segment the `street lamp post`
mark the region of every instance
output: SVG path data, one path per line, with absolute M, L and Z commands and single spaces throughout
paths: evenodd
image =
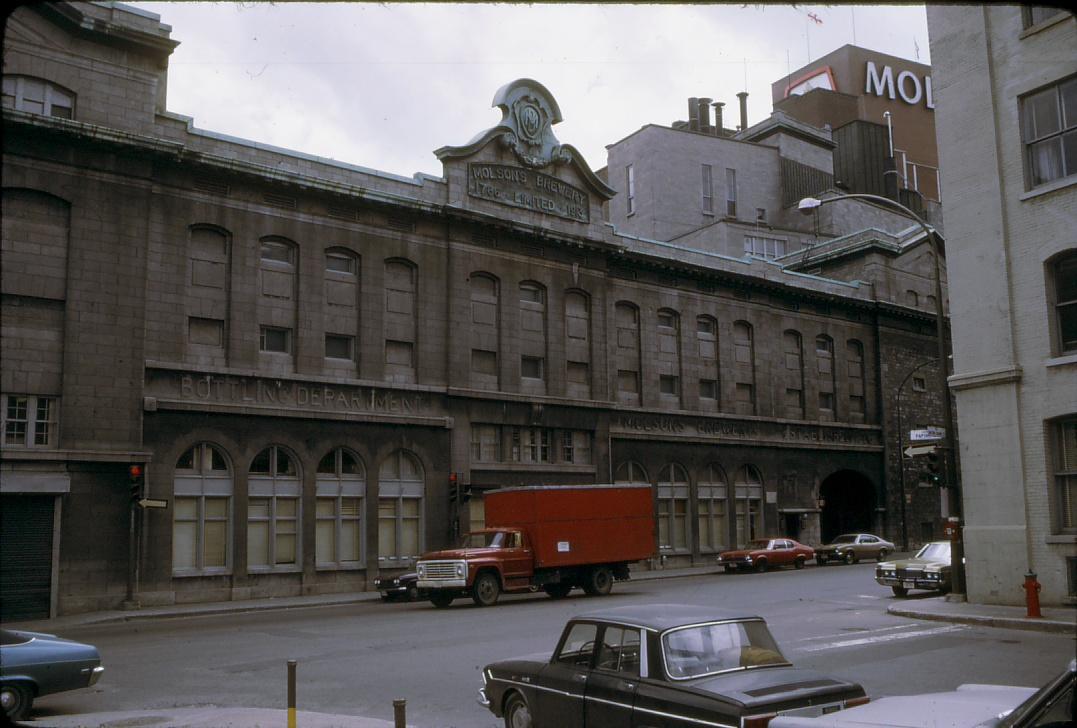
M 934 259 L 933 273 L 935 294 L 936 335 L 939 365 L 939 390 L 942 397 L 944 426 L 943 455 L 945 482 L 949 489 L 950 511 L 960 519 L 962 510 L 961 496 L 956 477 L 952 408 L 947 379 L 944 309 L 941 280 L 941 259 L 933 229 L 920 217 L 904 205 L 885 197 L 864 193 L 837 194 L 823 199 L 808 197 L 799 200 L 798 209 L 805 214 L 811 214 L 824 204 L 842 200 L 859 199 L 867 200 L 891 207 L 907 215 L 917 222 L 923 230 Z M 952 593 L 959 598 L 965 594 L 965 575 L 962 540 L 959 533 L 952 543 Z
M 907 373 L 898 388 L 897 395 L 897 429 L 899 441 L 899 468 L 901 497 L 900 502 L 902 537 L 902 551 L 908 551 L 909 545 L 907 530 L 905 469 L 903 444 L 904 434 L 902 416 L 902 402 L 901 398 L 903 388 L 915 372 L 928 365 L 937 362 L 939 359 L 930 359 L 920 363 Z

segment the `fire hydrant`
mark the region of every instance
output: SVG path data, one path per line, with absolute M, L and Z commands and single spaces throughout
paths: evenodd
M 1041 589 L 1041 585 L 1037 580 L 1037 575 L 1030 570 L 1025 575 L 1025 580 L 1022 587 L 1026 592 L 1026 616 L 1032 618 L 1041 618 L 1039 598 L 1039 592 Z

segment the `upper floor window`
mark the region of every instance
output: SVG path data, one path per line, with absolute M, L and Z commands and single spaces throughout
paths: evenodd
M 635 211 L 635 177 L 633 164 L 626 166 L 627 214 L 632 215 Z
M 713 190 L 712 169 L 711 165 L 704 164 L 702 167 L 702 211 L 707 214 L 713 214 Z
M 1077 351 L 1077 251 L 1069 251 L 1049 265 L 1053 286 L 1055 328 L 1058 344 L 1056 348 L 1057 353 L 1072 353 Z
M 1077 75 L 1021 98 L 1023 142 L 1026 150 L 1026 162 L 1031 188 L 1062 178 L 1077 175 Z
M 49 448 L 58 446 L 57 423 L 58 407 L 57 398 L 31 395 L 9 395 L 4 396 L 2 444 L 6 446 Z
M 1025 28 L 1031 27 L 1047 20 L 1064 11 L 1062 7 L 1056 6 L 1029 5 L 1022 8 L 1023 24 Z
M 1056 528 L 1064 532 L 1077 532 L 1077 419 L 1068 419 L 1054 423 L 1052 427 L 1054 436 L 1055 462 L 1054 472 L 1056 490 L 1055 494 Z
M 786 252 L 786 241 L 782 239 L 760 236 L 744 236 L 744 254 L 771 259 L 784 256 Z
M 260 241 L 260 257 L 263 262 L 283 263 L 290 266 L 294 264 L 294 246 L 288 242 L 279 239 L 265 238 Z
M 69 91 L 42 79 L 25 76 L 3 76 L 2 107 L 49 116 L 72 120 L 75 95 Z
M 731 217 L 736 217 L 737 192 L 736 185 L 736 170 L 727 168 L 727 183 L 726 187 L 727 195 L 727 207 L 726 214 Z
M 326 253 L 326 271 L 332 273 L 336 273 L 355 276 L 357 267 L 355 257 L 347 253 L 336 251 L 330 251 Z

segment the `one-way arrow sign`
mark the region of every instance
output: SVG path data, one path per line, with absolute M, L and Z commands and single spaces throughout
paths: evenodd
M 158 499 L 144 498 L 138 501 L 138 505 L 144 508 L 167 508 L 168 504 L 168 499 Z
M 927 455 L 936 451 L 937 446 L 933 444 L 928 445 L 911 445 L 904 450 L 903 453 L 906 457 L 911 458 L 924 455 Z

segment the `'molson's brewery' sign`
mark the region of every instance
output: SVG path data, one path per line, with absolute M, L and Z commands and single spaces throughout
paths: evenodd
M 554 177 L 532 170 L 514 166 L 484 163 L 468 163 L 468 195 L 520 208 L 557 216 L 579 222 L 589 223 L 589 199 L 585 192 Z

